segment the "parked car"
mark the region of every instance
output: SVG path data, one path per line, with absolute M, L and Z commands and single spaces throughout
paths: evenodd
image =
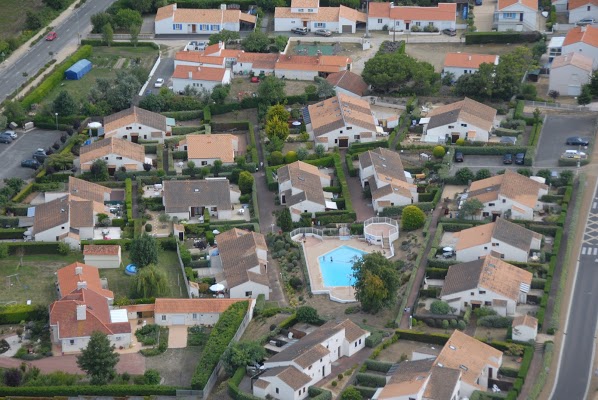
M 594 18 L 586 18 L 579 20 L 576 24 L 576 25 L 581 26 L 590 25 L 595 23 L 595 22 Z
M 21 162 L 21 167 L 36 169 L 40 166 L 40 162 L 34 159 L 26 159 Z
M 5 144 L 10 144 L 12 141 L 11 137 L 5 136 L 0 135 L 0 143 Z
M 44 161 L 47 156 L 47 152 L 43 149 L 39 148 L 33 153 L 33 159 L 34 159 L 40 162 L 40 163 Z
M 583 152 L 581 152 L 577 150 L 567 150 L 563 153 L 562 157 L 564 158 L 573 159 L 583 159 L 587 158 L 587 154 Z
M 456 36 L 457 33 L 455 29 L 445 29 L 441 31 L 443 32 L 442 33 L 449 36 Z
M 160 88 L 162 87 L 164 83 L 164 79 L 162 78 L 158 78 L 155 83 L 154 86 L 156 88 Z
M 17 137 L 17 136 L 16 132 L 15 132 L 11 130 L 8 130 L 2 133 L 9 136 L 13 139 L 16 139 Z
M 513 155 L 509 153 L 503 155 L 503 164 L 512 164 L 513 162 Z
M 515 156 L 515 164 L 520 165 L 524 165 L 525 155 L 525 153 L 517 153 Z
M 461 152 L 456 152 L 455 155 L 455 162 L 463 162 L 464 160 L 463 153 Z
M 57 37 L 57 33 L 55 31 L 51 31 L 46 37 L 45 41 L 52 41 L 56 39 Z
M 330 30 L 326 29 L 318 29 L 314 31 L 315 36 L 316 35 L 328 37 L 332 35 L 332 33 Z
M 475 0 L 475 5 L 477 6 L 481 6 L 482 4 L 482 0 Z
M 567 145 L 588 146 L 589 144 L 589 139 L 584 137 L 569 137 L 568 139 L 567 137 L 566 143 Z
M 305 27 L 297 27 L 295 28 L 294 28 L 290 31 L 293 33 L 301 35 L 307 35 L 308 31 L 309 30 Z
M 4 137 L 9 139 L 9 143 L 13 141 L 13 138 L 11 137 L 12 136 L 6 133 L 2 133 L 1 135 L 0 133 L 0 137 Z
M 253 83 L 259 83 L 260 81 L 259 77 L 257 76 L 253 76 L 252 78 L 251 76 L 250 82 Z

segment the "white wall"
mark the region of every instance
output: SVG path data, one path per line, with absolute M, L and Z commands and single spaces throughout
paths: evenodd
M 106 132 L 105 138 L 114 137 L 125 140 L 132 141 L 130 137 L 134 134 L 137 134 L 139 139 L 143 140 L 147 140 L 158 141 L 163 144 L 166 133 L 155 128 L 151 127 L 141 124 L 137 123 L 133 123 L 122 127 L 110 132 Z M 155 132 L 161 132 L 161 137 L 157 138 L 151 135 Z
M 212 22 L 208 24 L 208 30 L 201 30 L 198 23 L 177 23 L 181 29 L 174 29 L 173 18 L 171 17 L 159 21 L 155 21 L 155 34 L 193 34 L 193 25 L 195 25 L 195 33 L 204 35 L 209 34 L 216 33 L 224 29 L 238 32 L 240 30 L 240 26 L 239 22 L 230 22 L 226 23 L 218 22 Z M 200 24 L 205 26 L 205 23 Z
M 176 60 L 175 58 L 174 62 L 175 68 L 180 65 L 185 66 L 202 66 L 212 68 L 225 68 L 225 62 L 224 60 L 222 64 L 217 64 L 216 62 L 216 58 L 215 56 L 213 61 L 214 63 L 215 64 L 204 62 L 199 63 L 194 61 Z
M 456 20 L 447 21 L 443 20 L 442 21 L 434 20 L 410 20 L 409 25 L 409 29 L 407 29 L 407 23 L 405 20 L 385 18 L 379 18 L 372 17 L 368 18 L 369 24 L 369 30 L 383 30 L 385 24 L 391 32 L 394 26 L 396 31 L 405 31 L 409 30 L 414 26 L 420 26 L 423 33 L 423 28 L 431 23 L 441 31 L 444 29 L 455 29 L 456 25 Z
M 441 300 L 448 302 L 452 308 L 456 308 L 458 313 L 465 309 L 466 307 L 471 306 L 471 301 L 480 301 L 482 307 L 488 307 L 492 308 L 492 301 L 498 299 L 507 301 L 507 314 L 513 316 L 517 302 L 504 296 L 494 292 L 479 288 L 470 290 L 466 290 L 448 295 L 442 296 Z M 495 310 L 499 313 L 499 309 Z M 484 291 L 486 293 L 479 293 Z
M 130 159 L 131 158 L 121 156 L 117 154 L 112 153 L 105 156 L 101 158 L 105 160 L 109 167 L 115 167 L 118 169 L 123 166 L 127 166 L 127 171 L 143 171 L 143 163 Z M 95 160 L 82 164 L 81 165 L 81 171 L 89 171 L 92 165 Z M 134 169 L 131 167 L 134 166 Z M 151 139 L 146 140 L 152 140 Z
M 258 397 L 262 398 L 266 398 L 268 395 L 275 399 L 288 400 L 286 399 L 301 400 L 306 398 L 309 396 L 308 391 L 308 386 L 305 386 L 296 391 L 276 376 L 269 377 L 260 377 L 264 380 L 270 382 L 270 386 L 266 390 L 253 386 L 253 394 Z
M 559 92 L 561 96 L 579 96 L 581 93 L 581 87 L 584 85 L 589 83 L 591 74 L 584 70 L 572 65 L 568 65 L 557 68 L 550 69 L 549 82 L 549 90 L 555 90 Z
M 301 213 L 308 212 L 312 214 L 312 218 L 315 217 L 316 212 L 325 212 L 325 206 L 308 200 L 291 205 L 287 203 L 288 208 L 299 210 Z M 300 215 L 296 213 L 291 212 L 291 215 L 293 222 L 300 222 Z
M 173 325 L 174 319 L 178 316 L 184 316 L 185 321 L 184 325 L 188 326 L 199 325 L 204 325 L 213 326 L 218 320 L 221 313 L 155 313 L 155 324 L 163 326 L 169 326 Z M 193 318 L 194 314 L 195 314 L 195 318 Z
M 521 31 L 533 31 L 537 29 L 538 12 L 530 9 L 519 4 L 516 3 L 499 11 L 496 11 L 495 17 L 497 16 L 497 27 L 498 31 L 506 31 L 510 30 Z M 514 13 L 516 14 L 514 19 L 504 19 L 504 13 Z M 520 21 L 520 14 L 523 13 L 523 21 Z
M 456 255 L 456 260 L 460 262 L 465 262 L 477 260 L 481 257 L 488 255 L 493 251 L 504 255 L 505 260 L 521 262 L 528 262 L 528 253 L 524 250 L 493 238 L 486 243 L 475 246 L 465 249 L 457 250 Z M 491 245 L 495 243 L 495 246 Z
M 338 140 L 341 137 L 348 137 L 348 141 L 349 145 L 356 142 L 364 142 L 362 143 L 372 142 L 377 140 L 375 131 L 371 132 L 373 137 L 367 138 L 361 138 L 361 132 L 370 132 L 360 127 L 353 125 L 346 125 L 345 127 L 333 130 L 323 135 L 320 135 L 319 138 L 323 137 L 327 139 L 327 142 L 317 142 L 317 144 L 322 144 L 328 150 L 335 147 L 339 145 Z M 313 130 L 309 133 L 309 128 L 312 126 L 309 123 L 308 132 L 312 138 L 313 136 Z M 359 139 L 354 138 L 358 134 Z
M 87 347 L 90 337 L 77 337 L 73 338 L 64 338 L 59 341 L 62 347 L 62 352 L 65 353 L 79 352 L 83 349 Z M 111 344 L 113 344 L 118 348 L 122 347 L 126 349 L 130 347 L 131 343 L 131 333 L 121 333 L 123 334 L 108 335 Z M 53 328 L 56 330 L 58 328 Z M 73 341 L 71 344 L 71 340 Z
M 434 143 L 444 143 L 446 139 L 446 135 L 452 136 L 453 133 L 459 133 L 459 137 L 465 139 L 468 131 L 475 131 L 476 135 L 473 141 L 487 142 L 489 137 L 489 132 L 486 130 L 475 126 L 469 123 L 459 120 L 455 122 L 430 129 L 426 127 L 424 135 L 422 137 L 422 141 Z
M 90 265 L 94 266 L 98 268 L 119 268 L 121 260 L 120 255 L 84 255 L 84 263 Z
M 172 78 L 173 91 L 176 92 L 184 91 L 187 86 L 195 88 L 199 90 L 205 89 L 210 92 L 212 91 L 214 87 L 220 84 L 229 84 L 231 80 L 231 73 L 229 69 L 227 69 L 223 78 L 221 82 L 213 81 L 200 80 L 188 79 Z
M 511 214 L 511 219 L 533 220 L 533 211 L 541 209 L 542 203 L 538 201 L 533 209 L 529 207 L 513 201 L 509 198 L 499 195 L 499 199 L 484 203 L 484 208 L 482 211 L 482 218 L 492 216 L 492 212 L 498 212 L 502 217 L 509 210 Z M 539 190 L 538 198 L 547 193 L 547 190 Z M 523 212 L 518 211 L 512 206 L 515 206 L 523 210 Z
M 36 232 L 34 235 L 34 240 L 37 241 L 54 242 L 58 241 L 57 237 L 69 232 L 69 227 L 70 225 L 67 221 L 67 223 L 57 226 L 41 232 Z
M 582 54 L 593 59 L 594 61 L 593 65 L 593 69 L 598 68 L 598 47 L 594 47 L 582 42 L 576 42 L 578 43 L 573 43 L 569 45 L 563 46 L 561 54 L 567 54 L 573 52 Z
M 552 2 L 552 5 L 555 6 L 556 10 L 556 12 L 565 12 L 567 11 L 568 1 L 566 0 L 557 0 Z
M 275 71 L 275 76 L 279 78 L 285 77 L 285 79 L 298 80 L 313 81 L 318 75 L 318 71 L 302 70 L 294 70 L 277 68 Z
M 588 2 L 588 3 L 576 8 L 569 11 L 569 23 L 572 24 L 576 23 L 580 20 L 586 18 L 593 18 L 598 21 L 598 6 L 595 5 Z
M 472 68 L 452 67 L 443 67 L 443 71 L 442 74 L 443 76 L 447 74 L 447 73 L 451 73 L 455 76 L 454 77 L 455 82 L 460 77 L 465 74 L 472 74 L 478 71 L 478 68 Z
M 361 350 L 365 347 L 365 339 L 370 336 L 371 332 L 367 332 L 367 333 L 363 335 L 359 338 L 356 340 L 352 342 L 344 341 L 343 355 L 349 357 L 353 356 L 355 354 Z
M 231 288 L 230 289 L 230 298 L 246 298 L 248 297 L 256 299 L 259 294 L 264 294 L 266 300 L 269 300 L 269 287 L 263 285 L 252 281 L 249 281 Z M 246 292 L 252 292 L 251 296 L 246 296 Z

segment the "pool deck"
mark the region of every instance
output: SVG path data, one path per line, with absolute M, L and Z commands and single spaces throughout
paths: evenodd
M 355 290 L 350 286 L 346 286 L 328 287 L 324 285 L 323 278 L 319 266 L 318 258 L 323 255 L 341 246 L 349 246 L 363 251 L 368 253 L 376 251 L 382 251 L 379 246 L 369 245 L 364 240 L 352 239 L 343 240 L 336 238 L 323 240 L 316 236 L 306 235 L 305 239 L 298 235 L 292 239 L 301 243 L 307 263 L 307 267 L 310 279 L 312 293 L 317 294 L 328 294 L 331 300 L 343 303 L 356 302 L 355 295 Z

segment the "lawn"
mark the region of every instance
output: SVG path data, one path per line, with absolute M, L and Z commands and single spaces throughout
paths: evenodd
M 188 297 L 186 288 L 184 284 L 184 279 L 181 272 L 176 252 L 172 251 L 161 251 L 159 257 L 158 267 L 166 272 L 170 286 L 170 293 L 164 297 L 186 298 Z M 113 291 L 116 299 L 123 297 L 129 297 L 130 293 L 130 286 L 134 279 L 133 277 L 124 274 L 124 267 L 130 263 L 129 252 L 125 250 L 122 254 L 122 267 L 118 269 L 100 269 L 100 276 L 108 279 L 108 288 Z
M 27 11 L 33 11 L 38 10 L 43 7 L 43 0 L 2 0 L 0 3 L 0 39 L 4 39 L 19 34 L 23 28 L 25 23 Z
M 55 271 L 75 261 L 82 261 L 82 257 L 81 253 L 76 253 L 65 256 L 55 255 L 25 255 L 20 266 L 20 257 L 16 256 L 12 256 L 0 260 L 0 304 L 6 304 L 13 301 L 22 304 L 29 300 L 34 304 L 49 305 L 52 301 L 56 300 L 55 277 Z M 18 274 L 18 279 L 16 275 L 8 279 L 8 276 Z

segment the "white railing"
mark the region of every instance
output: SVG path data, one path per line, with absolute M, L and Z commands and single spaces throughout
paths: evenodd
M 290 232 L 290 237 L 292 238 L 298 235 L 313 236 L 315 236 L 321 239 L 323 238 L 324 234 L 323 230 L 311 227 L 299 227 L 301 228 L 297 228 Z
M 525 101 L 525 105 L 535 107 L 549 108 L 558 109 L 564 109 L 574 111 L 590 111 L 588 107 L 576 105 L 559 103 L 540 102 L 536 101 Z
M 384 239 L 388 240 L 387 248 L 390 252 L 390 257 L 394 256 L 394 249 L 393 242 L 399 238 L 399 227 L 397 221 L 391 218 L 385 217 L 372 217 L 364 222 L 364 233 L 366 241 L 381 245 L 382 248 L 385 249 Z M 391 226 L 386 236 L 385 232 L 381 232 L 377 231 L 370 225 L 375 224 L 385 224 Z

